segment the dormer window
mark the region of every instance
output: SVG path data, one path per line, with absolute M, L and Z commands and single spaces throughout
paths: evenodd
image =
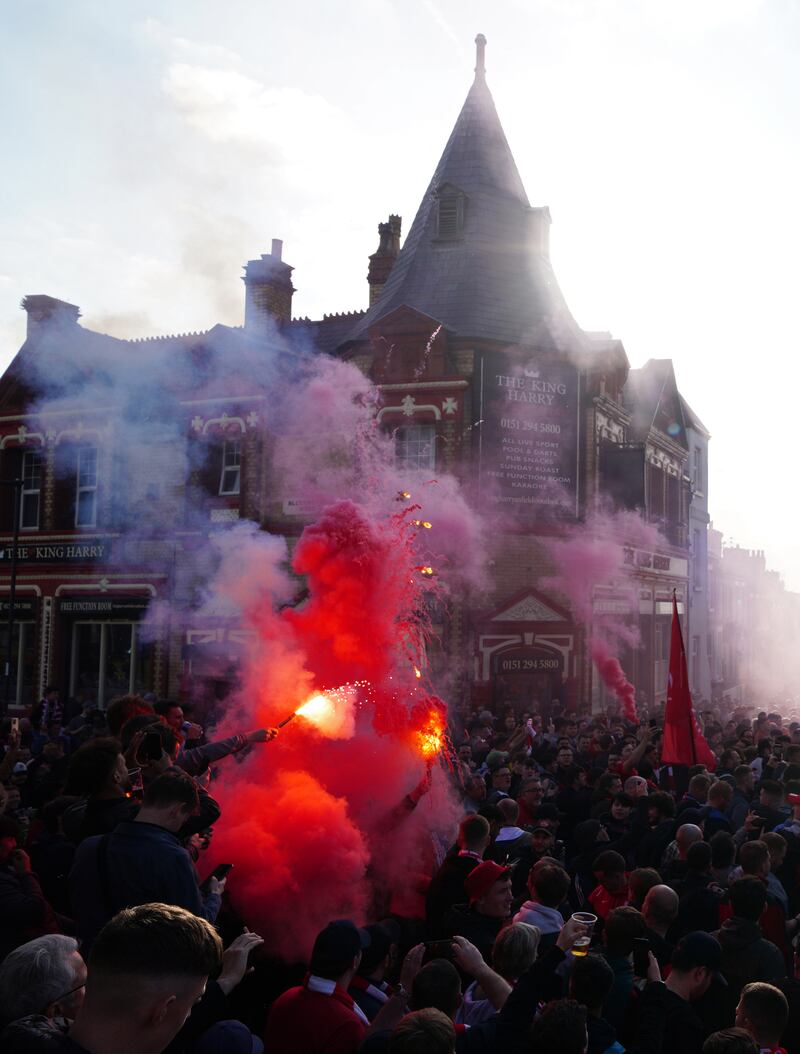
M 437 231 L 436 236 L 438 240 L 454 240 L 462 238 L 466 197 L 459 189 L 451 185 L 445 185 L 437 194 Z

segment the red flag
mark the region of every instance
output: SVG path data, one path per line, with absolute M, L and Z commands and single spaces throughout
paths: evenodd
M 716 767 L 716 759 L 707 742 L 700 731 L 695 717 L 689 684 L 685 650 L 678 615 L 676 597 L 674 593 L 668 683 L 662 746 L 662 764 L 690 766 L 703 763 L 712 772 Z

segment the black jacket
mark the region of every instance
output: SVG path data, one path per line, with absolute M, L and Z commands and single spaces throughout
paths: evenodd
M 492 950 L 495 939 L 508 920 L 491 917 L 481 914 L 466 904 L 460 904 L 452 907 L 447 913 L 443 922 L 444 937 L 451 937 L 457 935 L 463 936 L 479 949 L 484 959 L 489 964 L 492 960 Z
M 756 981 L 774 983 L 786 977 L 785 963 L 782 953 L 772 942 L 764 938 L 758 923 L 733 916 L 724 921 L 721 928 L 713 935 L 719 940 L 723 954 L 722 972 L 728 983 L 731 994 L 736 1000 L 745 984 Z
M 678 1054 L 701 1054 L 706 1035 L 704 1024 L 689 1002 L 665 988 L 664 995 L 664 1003 L 666 1015 L 663 1042 L 663 1051 Z
M 465 901 L 464 882 L 473 869 L 481 862 L 476 857 L 455 855 L 446 858 L 431 881 L 426 896 L 426 919 L 429 936 L 435 940 L 444 934 L 442 928 L 445 916 L 453 905 Z

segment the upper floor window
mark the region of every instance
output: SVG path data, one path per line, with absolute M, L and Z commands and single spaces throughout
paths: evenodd
M 395 431 L 395 466 L 402 469 L 411 469 L 434 470 L 436 466 L 436 426 L 432 423 L 402 426 Z
M 20 503 L 20 528 L 24 530 L 31 530 L 38 529 L 40 517 L 40 504 L 43 460 L 41 452 L 37 450 L 26 450 L 23 455 L 21 472 L 22 484 Z
M 703 449 L 699 446 L 695 446 L 693 453 L 693 479 L 695 492 L 704 493 L 705 488 L 704 479 L 705 474 L 704 467 Z
M 241 445 L 239 440 L 227 440 L 223 443 L 219 490 L 219 495 L 239 495 L 240 491 L 241 456 Z
M 97 523 L 98 456 L 97 447 L 78 447 L 77 456 L 75 514 L 75 527 L 94 527 Z

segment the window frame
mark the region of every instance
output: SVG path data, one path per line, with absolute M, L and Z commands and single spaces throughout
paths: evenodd
M 394 441 L 394 461 L 396 469 L 405 470 L 436 471 L 438 430 L 434 421 L 420 421 L 398 426 L 395 430 Z M 402 442 L 408 446 L 409 441 L 416 443 L 419 449 L 426 440 L 419 438 L 410 440 L 407 434 L 410 430 L 422 431 L 423 429 L 429 432 L 430 438 L 430 460 L 424 463 L 420 461 L 418 454 L 413 461 L 406 456 L 402 460 L 398 455 L 398 447 Z
M 239 497 L 241 493 L 241 439 L 224 439 L 222 446 L 222 450 L 218 496 L 223 497 Z M 225 488 L 226 475 L 235 471 L 235 489 Z M 235 448 L 235 464 L 227 464 L 227 459 L 229 448 Z
M 75 476 L 75 504 L 74 527 L 79 528 L 93 528 L 97 526 L 98 510 L 99 447 L 92 445 L 78 446 L 77 450 Z M 94 483 L 89 485 L 81 483 L 81 468 L 82 456 L 90 452 L 94 454 Z M 81 494 L 92 494 L 92 509 L 93 513 L 91 522 L 80 522 L 81 504 Z
M 20 493 L 20 501 L 18 510 L 20 531 L 32 531 L 40 529 L 42 480 L 44 465 L 44 458 L 41 450 L 37 448 L 28 448 L 22 452 L 22 460 L 20 474 L 23 484 Z M 35 488 L 26 486 L 26 467 L 29 457 L 35 457 L 38 461 L 38 484 Z M 25 525 L 24 521 L 25 499 L 36 495 L 36 524 Z

